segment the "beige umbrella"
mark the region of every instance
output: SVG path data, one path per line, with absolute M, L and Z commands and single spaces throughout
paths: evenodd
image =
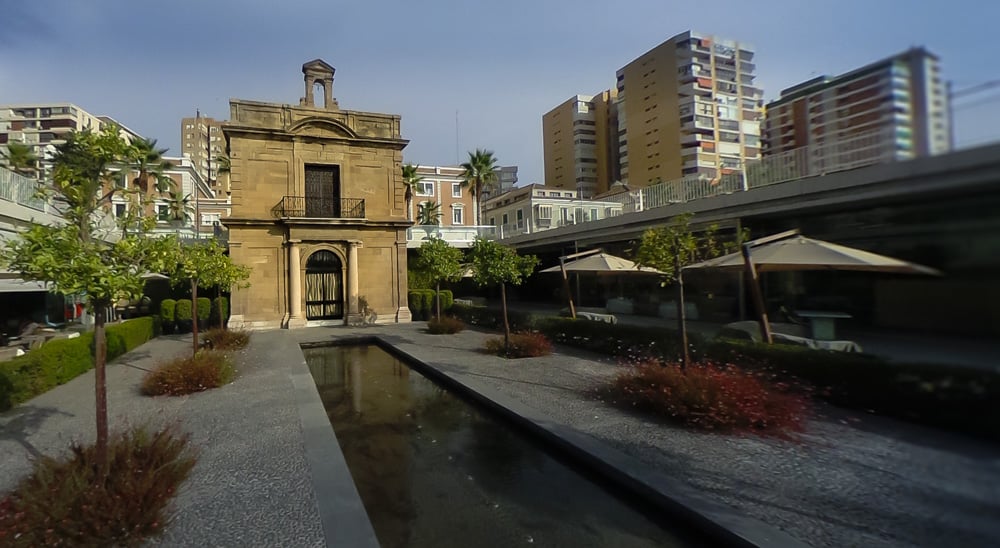
M 762 336 L 769 343 L 773 342 L 757 274 L 761 272 L 776 271 L 839 270 L 913 274 L 942 275 L 939 271 L 928 267 L 865 251 L 801 236 L 797 229 L 744 243 L 741 251 L 683 267 L 685 269 L 701 269 L 744 270 L 748 275 L 756 309 L 758 313 Z
M 758 272 L 820 270 L 845 270 L 913 274 L 941 275 L 939 271 L 928 267 L 873 253 L 798 235 L 752 247 L 752 260 Z M 740 251 L 723 256 L 687 266 L 683 269 L 700 269 L 741 270 L 745 268 L 744 258 Z
M 560 257 L 560 265 L 539 271 L 545 273 L 561 272 L 564 286 L 568 299 L 571 316 L 576 319 L 576 310 L 569 287 L 567 271 L 607 273 L 620 273 L 631 272 L 653 274 L 662 274 L 661 271 L 648 267 L 642 267 L 629 260 L 606 253 L 599 249 L 595 249 Z M 567 263 L 566 259 L 577 259 Z

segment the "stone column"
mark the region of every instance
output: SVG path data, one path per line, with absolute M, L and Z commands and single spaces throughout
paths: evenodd
M 347 242 L 348 247 L 347 270 L 348 268 L 347 295 L 347 321 L 348 325 L 354 325 L 360 323 L 362 319 L 359 308 L 359 286 L 358 249 L 362 242 L 353 240 Z
M 402 323 L 410 322 L 412 318 L 411 312 L 408 308 L 408 291 L 407 268 L 407 244 L 405 238 L 405 229 L 403 232 L 403 241 L 396 241 L 397 256 L 396 265 L 397 291 L 397 300 L 398 306 L 396 314 L 396 323 Z
M 290 305 L 290 321 L 303 320 L 302 309 L 302 282 L 300 252 L 300 240 L 288 240 L 288 257 Z

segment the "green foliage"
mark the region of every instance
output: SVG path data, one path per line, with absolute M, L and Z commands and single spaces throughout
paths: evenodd
M 434 238 L 420 245 L 411 266 L 416 270 L 425 273 L 433 284 L 444 282 L 454 282 L 460 280 L 463 269 L 462 263 L 463 255 L 461 250 L 450 245 L 442 239 Z
M 422 315 L 425 319 L 431 317 L 434 304 L 434 298 L 435 294 L 434 290 L 428 289 L 420 290 L 420 310 Z
M 485 306 L 453 304 L 449 313 L 469 324 L 494 329 L 503 328 L 502 310 L 498 308 L 490 308 Z M 527 331 L 536 330 L 537 324 L 544 318 L 530 313 L 508 310 L 508 317 L 511 328 L 517 331 Z
M 209 318 L 211 314 L 211 299 L 204 297 L 199 297 L 197 300 L 197 311 L 198 319 L 202 322 L 206 322 Z
M 407 292 L 408 302 L 408 306 L 414 319 L 418 319 L 420 312 L 422 300 L 421 295 L 421 289 L 412 289 Z
M 29 175 L 35 172 L 38 158 L 34 152 L 33 146 L 21 142 L 11 141 L 6 144 L 7 149 L 7 153 L 0 153 L 0 158 L 4 159 L 7 166 L 10 170 L 23 175 Z
M 32 474 L 21 482 L 12 493 L 0 502 L 0 546 L 140 546 L 162 533 L 171 516 L 170 502 L 195 465 L 196 458 L 189 446 L 189 438 L 172 427 L 150 433 L 143 427 L 113 436 L 108 447 L 107 468 L 98 459 L 97 447 L 74 444 L 67 456 L 59 458 L 42 457 L 34 461 Z M 114 473 L 102 473 L 109 468 Z
M 444 316 L 439 319 L 433 319 L 429 320 L 427 325 L 429 334 L 452 334 L 460 332 L 465 328 L 465 324 L 460 319 Z
M 408 269 L 408 289 L 412 290 L 419 289 L 428 289 L 435 285 L 435 283 L 426 272 L 417 270 L 412 267 L 412 262 L 411 260 Z
M 474 152 L 468 152 L 469 160 L 461 165 L 464 171 L 461 176 L 463 180 L 462 186 L 468 189 L 472 196 L 479 200 L 484 190 L 489 188 L 498 181 L 496 172 L 497 160 L 492 151 L 477 148 Z M 481 204 L 476 207 L 475 220 L 476 226 L 481 225 L 480 216 Z
M 512 248 L 495 241 L 477 237 L 470 251 L 471 264 L 473 273 L 473 278 L 479 286 L 484 286 L 505 283 L 513 285 L 520 285 L 525 277 L 529 276 L 534 270 L 538 263 L 538 258 L 532 255 L 521 256 Z
M 453 292 L 450 290 L 440 290 L 439 295 L 441 304 L 441 308 L 443 312 L 447 312 L 453 307 L 454 301 Z
M 170 324 L 174 322 L 175 316 L 176 300 L 172 299 L 163 299 L 160 304 L 160 316 L 164 324 Z
M 140 390 L 146 396 L 169 395 L 173 396 L 189 394 L 223 386 L 233 378 L 234 372 L 231 359 L 224 352 L 203 350 L 194 355 L 178 358 L 159 364 L 144 377 Z
M 74 339 L 55 339 L 24 355 L 0 363 L 0 412 L 69 381 L 94 367 L 93 347 L 94 343 L 93 333 L 85 333 Z M 152 317 L 143 317 L 126 321 L 120 324 L 110 326 L 107 330 L 108 349 L 107 358 L 111 360 L 139 346 L 155 336 L 156 325 Z
M 716 257 L 734 246 L 734 243 L 722 243 L 717 236 L 718 227 L 714 225 L 708 227 L 699 233 L 693 232 L 689 224 L 693 214 L 688 213 L 674 217 L 670 224 L 645 231 L 635 255 L 635 261 L 638 265 L 654 268 L 663 272 L 664 283 L 672 282 L 677 279 L 676 265 L 683 266 Z
M 552 350 L 552 344 L 545 336 L 539 333 L 515 333 L 509 336 L 509 344 L 505 344 L 505 338 L 492 338 L 487 340 L 485 344 L 486 352 L 507 358 L 514 359 L 530 357 L 539 357 L 551 354 Z
M 177 322 L 190 322 L 192 319 L 192 301 L 189 299 L 180 299 L 176 301 L 175 312 L 175 317 Z
M 441 204 L 437 202 L 421 202 L 418 207 L 418 212 L 416 222 L 418 225 L 425 226 L 439 226 L 442 215 L 441 210 Z
M 214 239 L 204 240 L 188 245 L 181 245 L 174 237 L 164 238 L 170 242 L 171 282 L 180 287 L 194 282 L 197 286 L 207 288 L 217 287 L 227 292 L 233 287 L 249 287 L 245 282 L 250 277 L 250 267 L 234 264 L 226 253 L 226 248 Z
M 402 165 L 402 179 L 405 190 L 405 199 L 407 203 L 408 215 L 409 211 L 410 202 L 412 198 L 414 190 L 419 182 L 423 180 L 422 176 L 418 175 L 417 171 L 418 167 L 411 164 Z

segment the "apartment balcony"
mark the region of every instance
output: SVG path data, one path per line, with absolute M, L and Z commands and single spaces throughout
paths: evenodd
M 467 248 L 471 247 L 476 238 L 480 237 L 493 240 L 497 239 L 497 228 L 493 226 L 449 226 L 419 225 L 407 229 L 407 248 L 418 248 L 425 242 L 435 239 L 442 239 L 454 248 Z
M 333 198 L 290 196 L 284 196 L 281 201 L 272 208 L 271 212 L 273 217 L 282 219 L 295 218 L 328 219 L 362 219 L 366 218 L 365 207 L 365 200 L 357 198 Z

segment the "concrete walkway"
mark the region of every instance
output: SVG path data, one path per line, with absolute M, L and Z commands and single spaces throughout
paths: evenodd
M 355 329 L 342 328 L 297 330 L 291 334 L 304 343 L 358 336 L 375 336 L 460 382 L 516 402 L 558 429 L 583 435 L 624 452 L 649 469 L 683 483 L 680 487 L 782 530 L 809 546 L 1000 546 L 1000 446 L 905 423 L 820 406 L 803 435 L 797 441 L 696 433 L 632 414 L 601 400 L 594 391 L 618 371 L 618 365 L 594 355 L 567 349 L 547 357 L 513 361 L 501 360 L 477 351 L 490 334 L 469 330 L 450 336 L 427 335 L 423 323 Z
M 189 396 L 148 398 L 137 392 L 144 372 L 159 361 L 190 352 L 190 337 L 170 336 L 152 340 L 108 366 L 109 413 L 112 430 L 138 424 L 161 425 L 176 421 L 199 453 L 198 463 L 175 500 L 176 516 L 157 543 L 167 546 L 320 546 L 328 545 L 377 546 L 371 529 L 298 346 L 283 332 L 254 333 L 249 347 L 236 355 L 238 375 L 230 385 Z M 92 371 L 0 415 L 0 492 L 9 491 L 30 469 L 30 458 L 41 454 L 54 455 L 66 450 L 72 440 L 94 440 L 94 379 Z M 343 519 L 336 539 L 326 533 L 332 506 L 333 512 Z M 314 432 L 318 412 L 321 428 Z M 326 495 L 320 503 L 317 491 Z

